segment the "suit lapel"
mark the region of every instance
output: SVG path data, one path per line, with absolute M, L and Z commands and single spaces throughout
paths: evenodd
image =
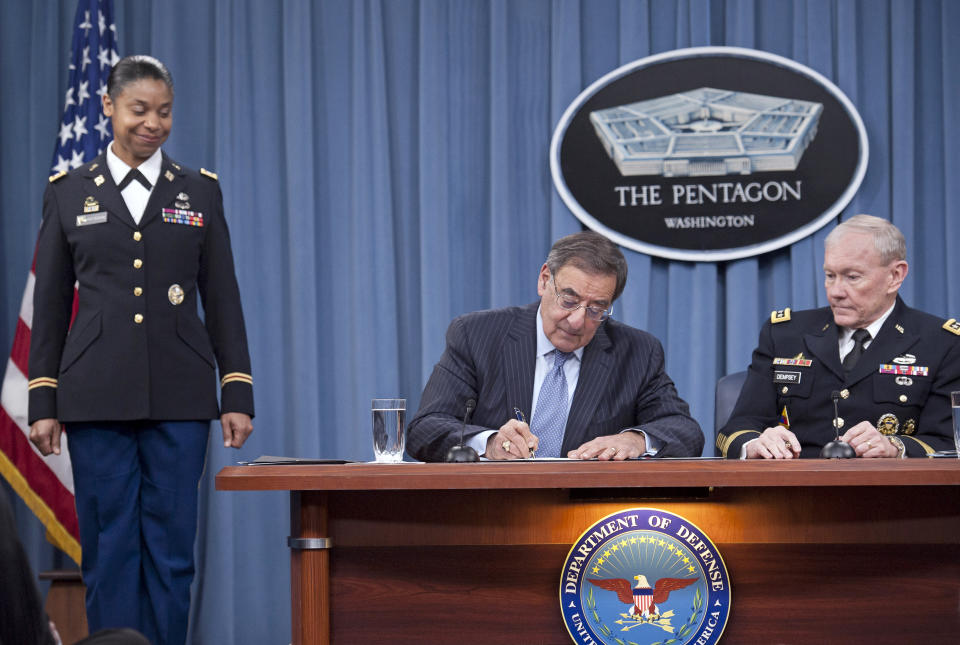
M 114 181 L 106 162 L 106 153 L 99 155 L 93 162 L 84 167 L 83 174 L 89 195 L 93 196 L 100 204 L 101 209 L 113 214 L 118 220 L 134 230 L 136 225 Z
M 530 421 L 531 415 L 536 353 L 536 314 L 538 303 L 523 308 L 508 330 L 503 347 L 502 364 L 507 401 L 507 406 L 518 406 Z
M 804 344 L 815 357 L 828 369 L 842 379 L 844 375 L 839 356 L 839 337 L 837 327 L 829 313 L 824 318 L 822 328 L 818 331 L 804 334 Z
M 140 224 L 141 228 L 145 227 L 158 217 L 162 208 L 170 204 L 185 187 L 185 175 L 181 167 L 163 153 L 161 171 L 156 184 L 151 192 Z
M 578 380 L 565 430 L 562 455 L 566 455 L 566 451 L 582 444 L 587 432 L 591 420 L 595 418 L 595 411 L 604 394 L 608 389 L 608 383 L 613 371 L 612 343 L 606 333 L 605 325 L 601 325 L 590 343 L 584 349 Z

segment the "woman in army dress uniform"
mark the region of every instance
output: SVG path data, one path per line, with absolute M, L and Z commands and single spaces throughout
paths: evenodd
M 130 56 L 119 61 L 110 74 L 102 108 L 112 123 L 114 138 L 104 154 L 80 168 L 52 176 L 45 195 L 36 259 L 34 309 L 29 366 L 29 415 L 32 441 L 44 455 L 61 451 L 61 422 L 67 426 L 79 522 L 88 621 L 91 631 L 107 627 L 134 627 L 156 644 L 184 643 L 188 621 L 199 482 L 205 458 L 210 419 L 221 418 L 224 446 L 241 447 L 252 430 L 253 402 L 251 370 L 241 305 L 217 175 L 206 170 L 194 171 L 171 160 L 160 149 L 171 130 L 174 92 L 171 76 L 163 63 L 149 56 Z M 71 325 L 75 283 L 79 307 Z M 204 308 L 205 322 L 198 316 L 198 294 Z M 220 406 L 217 399 L 217 367 L 220 374 Z

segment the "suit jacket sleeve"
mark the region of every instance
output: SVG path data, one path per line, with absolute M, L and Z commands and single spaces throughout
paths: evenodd
M 409 424 L 406 441 L 407 452 L 416 459 L 424 461 L 442 461 L 447 451 L 458 443 L 466 401 L 472 398 L 477 400 L 479 392 L 476 363 L 470 351 L 463 317 L 454 320 L 448 327 L 445 350 L 435 367 L 423 391 L 418 411 Z M 464 436 L 469 437 L 488 428 L 477 425 L 469 425 L 465 430 Z
M 206 327 L 214 349 L 221 378 L 221 412 L 239 412 L 254 416 L 254 408 L 250 360 L 240 295 L 236 277 L 229 233 L 223 211 L 222 192 L 216 183 L 216 207 L 210 217 L 198 277 L 198 287 L 203 303 Z
M 665 371 L 663 349 L 659 341 L 654 341 L 647 365 L 647 374 L 637 392 L 635 412 L 636 423 L 633 429 L 642 431 L 659 442 L 658 457 L 677 457 L 700 456 L 704 446 L 704 436 L 699 424 L 690 416 L 688 404 L 679 397 L 675 385 Z

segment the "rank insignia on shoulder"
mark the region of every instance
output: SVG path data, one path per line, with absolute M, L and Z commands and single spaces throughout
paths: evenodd
M 956 335 L 960 336 L 960 321 L 954 318 L 950 318 L 952 319 L 947 320 L 942 327 L 946 330 Z
M 171 161 L 171 166 L 178 170 L 179 171 L 181 170 L 181 166 L 176 163 L 172 162 Z
M 774 310 L 771 314 L 770 321 L 774 324 L 789 321 L 791 318 L 791 310 L 789 307 L 782 310 Z
M 97 163 L 99 162 L 93 162 L 87 169 L 87 171 L 91 171 L 91 172 L 97 168 L 99 164 Z
M 63 177 L 67 175 L 67 171 L 62 170 L 55 174 L 50 176 L 48 180 L 50 183 L 54 183 Z
M 204 168 L 200 168 L 199 172 L 203 175 L 207 177 L 216 181 L 218 179 L 218 175 L 215 173 Z

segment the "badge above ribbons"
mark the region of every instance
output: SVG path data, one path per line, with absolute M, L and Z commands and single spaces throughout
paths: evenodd
M 619 645 L 626 642 L 647 645 L 668 641 L 677 645 L 715 645 L 723 633 L 731 609 L 731 591 L 728 572 L 717 548 L 701 530 L 683 517 L 656 508 L 631 508 L 602 518 L 584 532 L 573 545 L 564 563 L 559 590 L 562 615 L 569 634 L 575 643 L 594 642 L 609 645 Z

